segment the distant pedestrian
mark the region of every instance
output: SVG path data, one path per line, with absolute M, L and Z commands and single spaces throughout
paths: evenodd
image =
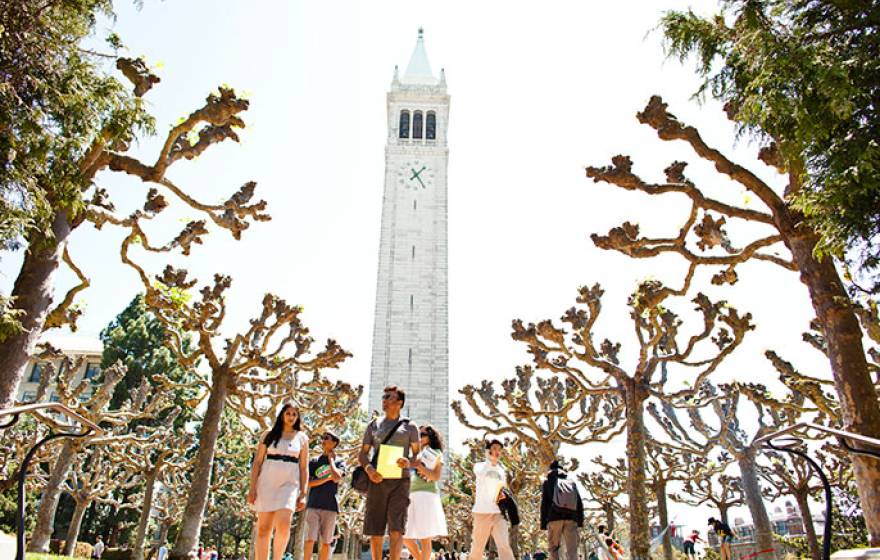
M 584 517 L 583 504 L 575 481 L 570 479 L 557 460 L 552 462 L 546 479 L 542 485 L 542 492 L 540 512 L 540 529 L 548 531 L 548 545 L 550 560 L 559 560 L 559 553 L 560 545 L 564 542 L 566 560 L 577 560 L 578 528 L 583 527 Z
M 101 559 L 103 555 L 105 549 L 105 545 L 101 536 L 98 536 L 94 545 L 92 557 L 97 559 Z
M 698 532 L 695 528 L 683 541 L 683 550 L 685 555 L 693 560 L 696 556 L 695 551 L 695 546 L 696 542 L 702 540 Z
M 710 517 L 708 521 L 709 526 L 714 530 L 719 541 L 719 551 L 721 556 L 721 560 L 731 560 L 731 546 L 734 536 L 733 530 L 729 526 L 729 525 L 720 520 Z

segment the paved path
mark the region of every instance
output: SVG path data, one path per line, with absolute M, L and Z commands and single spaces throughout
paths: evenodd
M 0 532 L 0 558 L 5 559 L 11 559 L 15 557 L 16 548 L 15 537 L 14 535 L 10 535 Z

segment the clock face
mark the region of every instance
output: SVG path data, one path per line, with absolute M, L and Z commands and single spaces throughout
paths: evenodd
M 433 186 L 434 180 L 434 171 L 427 163 L 417 159 L 404 162 L 398 169 L 397 174 L 398 184 L 406 188 L 416 190 L 424 190 Z

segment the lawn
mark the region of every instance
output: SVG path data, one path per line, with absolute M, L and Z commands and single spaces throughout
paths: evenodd
M 78 560 L 73 557 L 56 555 L 54 554 L 32 553 L 26 553 L 26 560 Z

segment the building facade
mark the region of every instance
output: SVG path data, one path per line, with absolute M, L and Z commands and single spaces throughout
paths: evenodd
M 76 369 L 71 376 L 72 386 L 77 386 L 82 380 L 99 378 L 101 371 L 100 366 L 102 358 L 103 346 L 99 340 L 82 337 L 54 337 L 49 342 L 67 356 Z M 25 376 L 19 386 L 16 400 L 20 405 L 34 402 L 37 396 L 41 380 L 48 372 L 50 362 L 42 359 L 32 357 L 28 363 Z M 49 384 L 41 401 L 55 402 L 59 400 L 53 385 Z M 58 359 L 51 362 L 56 372 L 66 367 L 64 360 Z M 79 398 L 84 401 L 91 397 L 94 389 L 89 389 L 80 394 Z
M 447 92 L 444 70 L 437 77 L 432 72 L 425 49 L 422 29 L 404 75 L 400 76 L 397 67 L 387 97 L 387 136 L 385 154 L 385 174 L 369 398 L 370 410 L 381 410 L 382 389 L 388 385 L 398 385 L 406 391 L 407 399 L 403 414 L 419 424 L 431 423 L 446 436 L 449 428 L 447 241 L 447 130 L 450 98 Z

